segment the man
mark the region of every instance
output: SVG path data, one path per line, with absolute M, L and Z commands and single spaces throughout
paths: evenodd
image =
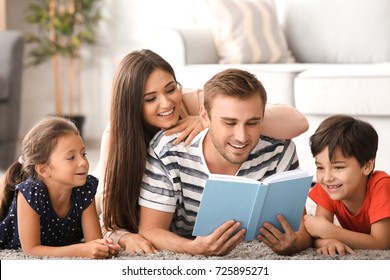
M 202 132 L 187 146 L 183 144 L 173 145 L 174 136 L 166 136 L 161 132 L 152 140 L 148 154 L 148 159 L 139 201 L 140 207 L 140 221 L 139 232 L 157 248 L 182 253 L 209 255 L 226 255 L 244 239 L 245 229 L 240 229 L 240 223 L 232 220 L 226 222 L 208 236 L 195 238 L 191 236 L 205 182 L 210 173 L 227 174 L 248 177 L 259 180 L 275 173 L 298 168 L 299 166 L 294 143 L 289 140 L 279 140 L 261 136 L 261 131 L 267 95 L 261 83 L 250 73 L 236 69 L 228 69 L 215 75 L 204 85 L 205 97 L 204 104 L 200 110 L 201 119 L 207 129 Z M 294 232 L 286 220 L 279 215 L 278 219 L 286 232 L 282 234 L 277 228 L 268 223 L 264 224 L 259 233 L 259 240 L 263 242 L 278 254 L 290 254 L 303 250 L 311 245 L 311 239 L 302 222 L 298 232 Z

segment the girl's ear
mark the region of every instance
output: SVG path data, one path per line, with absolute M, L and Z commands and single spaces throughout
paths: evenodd
M 369 160 L 363 167 L 363 169 L 364 175 L 368 176 L 373 171 L 375 163 L 375 160 L 373 159 Z
M 207 112 L 204 106 L 205 105 L 201 105 L 200 110 L 200 116 L 202 123 L 205 128 L 208 128 L 209 126 L 210 120 Z
M 50 167 L 46 164 L 36 164 L 35 166 L 35 170 L 39 176 L 43 178 L 47 178 L 50 177 Z

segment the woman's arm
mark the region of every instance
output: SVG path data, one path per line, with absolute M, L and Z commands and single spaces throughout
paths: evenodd
M 128 252 L 133 253 L 141 252 L 150 253 L 156 253 L 157 251 L 151 244 L 151 243 L 138 234 L 130 232 L 126 229 L 107 230 L 104 224 L 103 217 L 103 205 L 104 183 L 104 179 L 107 160 L 108 156 L 108 152 L 110 139 L 110 124 L 108 123 L 102 136 L 100 151 L 100 157 L 97 165 L 93 173 L 93 175 L 99 179 L 99 184 L 98 189 L 96 195 L 96 208 L 98 216 L 99 216 L 100 228 L 104 238 L 110 238 L 113 242 L 118 244 Z
M 99 217 L 102 217 L 103 208 L 103 204 L 104 182 L 105 172 L 108 155 L 109 144 L 110 140 L 110 124 L 108 123 L 103 133 L 101 141 L 100 150 L 100 156 L 97 165 L 94 170 L 92 174 L 93 175 L 100 180 L 99 181 L 97 192 L 95 198 L 96 207 L 97 213 Z
M 273 104 L 267 103 L 265 109 L 264 120 L 262 130 L 262 134 L 275 138 L 280 139 L 291 139 L 300 135 L 308 130 L 309 126 L 308 122 L 305 116 L 295 108 L 291 106 L 283 104 Z

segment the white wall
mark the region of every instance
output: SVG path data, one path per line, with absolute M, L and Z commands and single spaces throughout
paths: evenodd
M 86 117 L 86 122 L 84 128 L 84 139 L 100 139 L 101 135 L 109 116 L 109 101 L 112 79 L 117 64 L 122 57 L 131 51 L 143 48 L 148 48 L 150 39 L 157 30 L 165 26 L 203 24 L 208 22 L 207 5 L 207 0 L 100 0 L 106 20 L 99 25 L 99 45 L 91 47 L 84 48 L 83 97 L 83 107 Z M 22 97 L 21 136 L 39 119 L 54 112 L 53 87 L 50 63 L 47 62 L 41 65 L 30 68 L 25 68 L 23 76 Z M 28 25 L 24 20 L 26 9 L 31 1 L 27 0 L 8 0 L 6 8 L 7 14 L 7 29 L 13 29 L 25 32 L 36 32 L 33 26 Z M 27 55 L 29 46 L 25 48 L 25 60 L 29 59 Z M 286 0 L 277 0 L 279 4 L 284 4 Z
M 84 139 L 100 139 L 101 135 L 109 116 L 109 101 L 112 78 L 117 64 L 121 57 L 134 50 L 149 47 L 149 40 L 156 30 L 164 26 L 192 24 L 199 20 L 202 8 L 203 2 L 195 0 L 108 0 L 101 0 L 102 10 L 107 19 L 99 25 L 99 45 L 91 47 L 84 48 L 83 99 L 83 107 L 86 117 L 86 122 L 84 128 Z M 21 136 L 39 119 L 54 112 L 54 108 L 52 74 L 49 61 L 41 65 L 24 69 L 22 91 Z M 26 0 L 8 0 L 6 9 L 7 13 L 7 28 L 24 32 L 36 32 L 35 27 L 27 24 L 24 20 L 26 9 L 30 1 Z M 25 61 L 27 61 L 29 46 L 25 47 Z

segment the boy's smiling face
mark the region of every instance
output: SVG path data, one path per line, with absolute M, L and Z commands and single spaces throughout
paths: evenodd
M 373 160 L 370 161 L 363 166 L 362 167 L 356 159 L 357 158 L 351 157 L 346 158 L 343 154 L 340 149 L 336 149 L 333 159 L 329 158 L 328 148 L 327 147 L 315 156 L 315 161 L 317 169 L 316 174 L 317 180 L 333 200 L 342 200 L 346 206 L 351 202 L 354 206 L 357 203 L 362 203 L 365 196 L 368 176 L 373 169 Z

